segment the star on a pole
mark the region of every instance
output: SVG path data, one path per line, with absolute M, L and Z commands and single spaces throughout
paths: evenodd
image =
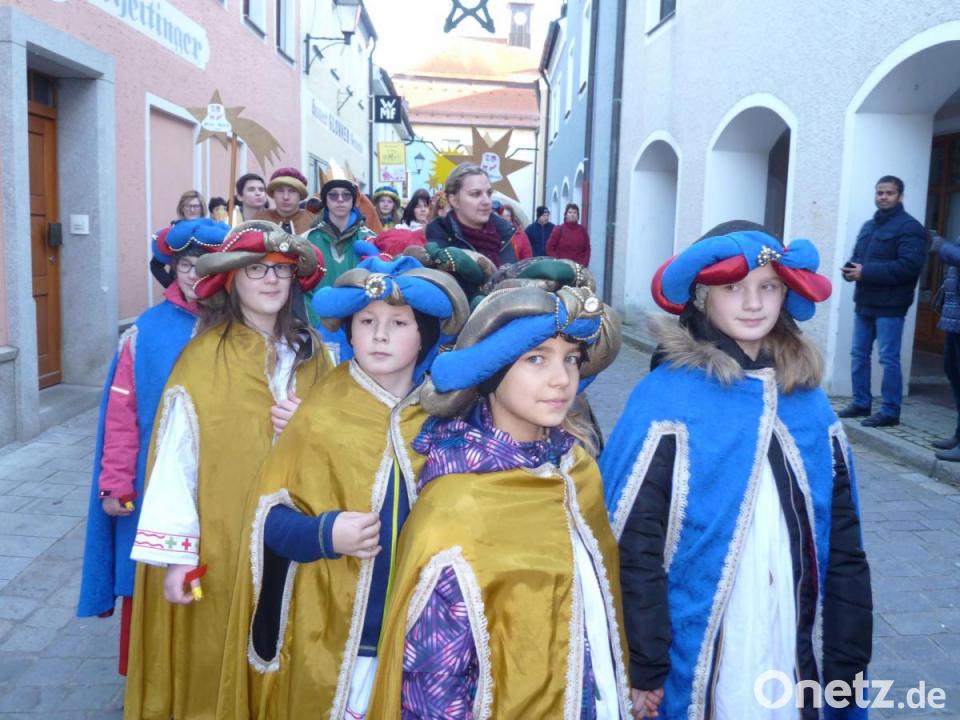
M 512 130 L 508 130 L 500 139 L 490 145 L 474 126 L 472 131 L 473 138 L 472 153 L 468 155 L 462 155 L 444 154 L 443 157 L 457 165 L 467 162 L 475 163 L 484 168 L 490 177 L 493 189 L 514 200 L 520 201 L 508 176 L 518 170 L 531 164 L 530 162 L 507 157 Z
M 494 22 L 487 7 L 488 0 L 478 0 L 475 6 L 467 8 L 461 0 L 452 0 L 452 8 L 445 21 L 444 32 L 448 33 L 460 24 L 465 18 L 472 17 L 489 33 L 495 33 L 495 27 Z
M 216 139 L 226 150 L 229 141 L 228 133 L 233 127 L 240 113 L 244 110 L 244 106 L 224 107 L 218 90 L 213 93 L 209 104 L 205 106 L 187 108 L 188 112 L 200 123 L 200 130 L 197 140 L 197 144 L 211 138 Z M 207 122 L 209 108 L 214 105 L 223 109 L 223 115 L 228 127 L 221 129 L 211 129 Z
M 215 139 L 227 150 L 230 143 L 230 132 L 234 134 L 245 143 L 265 172 L 267 162 L 273 157 L 279 159 L 282 147 L 267 129 L 254 121 L 240 116 L 245 106 L 224 107 L 218 89 L 206 106 L 187 108 L 188 112 L 195 118 L 200 126 L 197 141 L 197 145 L 208 139 Z

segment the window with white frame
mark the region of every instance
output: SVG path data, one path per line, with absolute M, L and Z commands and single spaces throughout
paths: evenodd
M 262 36 L 266 35 L 267 20 L 266 13 L 266 4 L 267 0 L 243 0 L 243 15 L 246 22 L 256 31 Z
M 565 117 L 571 113 L 572 109 L 572 99 L 574 90 L 575 50 L 576 44 L 571 40 L 567 58 L 565 99 L 564 110 Z
M 555 81 L 552 85 L 550 91 L 550 135 L 551 139 L 555 138 L 558 134 L 559 126 L 560 102 L 562 74 L 558 74 Z
M 277 50 L 286 58 L 293 60 L 295 56 L 296 30 L 296 21 L 295 14 L 297 10 L 295 0 L 277 0 L 276 15 L 276 42 Z
M 584 8 L 580 35 L 581 39 L 579 74 L 579 92 L 583 92 L 587 86 L 589 73 L 590 53 L 592 34 L 592 2 L 587 2 Z

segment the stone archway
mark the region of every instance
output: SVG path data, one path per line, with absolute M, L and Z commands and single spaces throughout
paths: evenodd
M 645 311 L 655 309 L 650 290 L 651 280 L 658 267 L 674 253 L 680 161 L 675 141 L 665 133 L 654 133 L 642 147 L 633 167 L 630 182 L 630 215 L 628 227 L 626 259 L 627 271 L 625 276 L 624 303 L 628 321 L 633 321 Z
M 734 219 L 743 219 L 765 224 L 776 234 L 783 236 L 789 224 L 790 187 L 790 156 L 794 139 L 792 129 L 796 124 L 792 114 L 781 102 L 772 96 L 760 95 L 746 98 L 738 103 L 720 123 L 709 146 L 707 161 L 703 222 L 704 231 L 722 222 Z
M 889 174 L 902 178 L 905 186 L 904 205 L 907 211 L 926 225 L 937 225 L 941 231 L 960 230 L 960 196 L 956 200 L 957 209 L 952 219 L 931 214 L 927 196 L 930 179 L 931 144 L 935 136 L 946 128 L 960 126 L 960 78 L 954 73 L 944 72 L 944 68 L 960 66 L 960 20 L 934 27 L 907 40 L 878 64 L 848 105 L 845 119 L 844 158 L 836 242 L 840 258 L 849 257 L 860 225 L 874 213 L 873 190 L 877 178 Z M 832 392 L 846 396 L 851 390 L 849 366 L 853 318 L 853 286 L 840 280 L 839 270 L 835 270 L 833 280 L 836 289 L 827 356 L 827 379 Z M 909 382 L 917 320 L 922 324 L 929 322 L 927 303 L 939 280 L 930 276 L 937 266 L 928 264 L 920 283 L 918 299 L 907 314 L 901 353 L 901 359 L 905 389 Z M 873 375 L 875 395 L 879 390 L 880 372 L 876 367 Z

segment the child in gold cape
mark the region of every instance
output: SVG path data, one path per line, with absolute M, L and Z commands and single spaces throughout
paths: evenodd
M 166 383 L 151 448 L 147 487 L 131 555 L 137 561 L 124 714 L 128 719 L 213 718 L 228 613 L 236 574 L 236 546 L 243 532 L 243 510 L 259 466 L 277 435 L 270 413 L 292 393 L 304 393 L 329 367 L 315 335 L 296 319 L 293 309 L 301 301 L 300 290 L 318 283 L 324 269 L 312 245 L 270 223 L 255 221 L 235 227 L 218 250 L 202 256 L 196 264 L 200 278 L 193 287 L 201 300 L 218 305 L 205 311 L 206 328 L 183 350 Z M 201 567 L 209 569 L 202 580 L 187 578 Z
M 334 332 L 344 323 L 355 359 L 336 368 L 305 399 L 264 466 L 249 514 L 254 521 L 243 542 L 244 559 L 234 597 L 218 714 L 222 718 L 364 717 L 375 671 L 383 614 L 392 581 L 399 530 L 416 496 L 415 481 L 422 463 L 408 448 L 427 416 L 420 406 L 420 381 L 441 343 L 451 343 L 467 317 L 467 301 L 453 277 L 424 267 L 411 256 L 389 262 L 370 256 L 313 297 L 313 309 Z
M 565 718 L 626 719 L 630 709 L 624 652 L 617 547 L 605 515 L 601 480 L 584 424 L 567 415 L 580 388 L 615 358 L 620 339 L 617 317 L 593 294 L 590 273 L 572 263 L 545 260 L 521 273 L 493 291 L 475 308 L 454 349 L 436 359 L 424 395 L 424 406 L 433 416 L 413 445 L 427 458 L 419 479 L 420 494 L 404 528 L 369 715 L 378 718 Z

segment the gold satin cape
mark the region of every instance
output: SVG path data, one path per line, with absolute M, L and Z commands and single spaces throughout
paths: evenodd
M 272 570 L 263 542 L 264 523 L 271 508 L 283 504 L 312 516 L 332 509 L 380 513 L 395 460 L 402 471 L 411 507 L 423 458 L 408 449 L 427 417 L 419 405 L 419 388 L 400 401 L 377 384 L 353 362 L 338 365 L 305 399 L 262 467 L 256 496 L 251 496 L 247 516 L 254 519 L 243 540 L 247 560 L 239 570 L 230 619 L 224 668 L 221 684 L 218 717 L 227 720 L 250 717 L 259 719 L 342 718 L 359 648 L 374 562 L 346 556 L 303 564 L 291 562 L 285 573 Z M 272 625 L 269 639 L 255 647 L 252 629 L 254 616 Z M 269 575 L 268 585 L 264 584 L 265 570 Z
M 214 719 L 227 620 L 237 571 L 238 544 L 246 526 L 244 510 L 259 467 L 275 439 L 269 410 L 276 402 L 267 383 L 275 358 L 272 344 L 260 333 L 240 324 L 233 324 L 226 336 L 221 350 L 218 346 L 226 326 L 214 327 L 191 341 L 180 356 L 167 383 L 150 448 L 150 466 L 154 461 L 156 443 L 172 393 L 184 393 L 195 416 L 191 419 L 198 434 L 199 454 L 197 500 L 200 522 L 200 563 L 208 565 L 208 573 L 202 578 L 203 600 L 186 605 L 170 604 L 164 597 L 165 567 L 137 564 L 130 636 L 129 664 L 123 713 L 126 720 Z M 322 347 L 296 370 L 293 390 L 302 395 L 323 376 L 330 364 Z
M 480 474 L 457 474 L 438 477 L 423 489 L 403 528 L 393 591 L 381 639 L 378 669 L 367 717 L 384 720 L 400 718 L 405 638 L 423 611 L 444 567 L 453 567 L 466 603 L 479 664 L 478 683 L 473 709 L 475 720 L 533 718 L 580 720 L 585 638 L 582 598 L 574 567 L 572 532 L 578 531 L 596 569 L 606 608 L 621 717 L 630 718 L 617 543 L 609 527 L 597 464 L 581 447 L 575 447 L 555 466 Z

